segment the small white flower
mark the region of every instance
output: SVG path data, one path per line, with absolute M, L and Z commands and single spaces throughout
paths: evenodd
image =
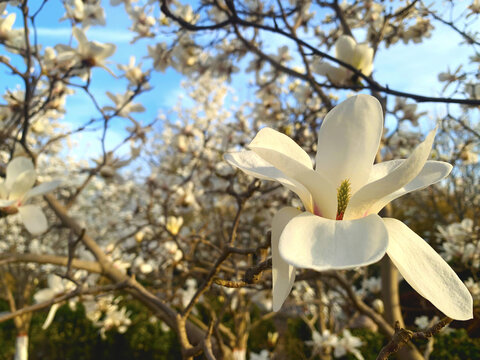
M 75 288 L 75 284 L 67 279 L 63 279 L 55 274 L 49 274 L 47 279 L 48 287 L 40 290 L 34 294 L 34 299 L 36 303 L 44 302 L 50 300 L 54 298 L 58 295 L 71 291 Z M 50 310 L 46 319 L 42 327 L 43 330 L 47 329 L 50 325 L 53 320 L 57 310 L 61 305 L 60 303 L 56 303 L 51 306 Z M 74 305 L 75 299 L 69 303 L 71 307 Z
M 373 69 L 373 49 L 368 46 L 368 44 L 357 44 L 353 37 L 346 35 L 341 35 L 335 43 L 336 58 L 354 67 L 360 71 L 365 75 L 369 76 Z M 351 71 L 343 66 L 334 66 L 322 61 L 318 61 L 314 63 L 314 71 L 321 75 L 325 76 L 331 81 L 336 84 L 342 84 L 348 81 L 353 75 Z
M 0 213 L 7 214 L 12 214 L 19 213 L 23 223 L 27 229 L 32 234 L 40 234 L 47 230 L 47 220 L 40 206 L 34 205 L 24 205 L 31 197 L 45 194 L 54 190 L 60 185 L 60 181 L 54 181 L 43 183 L 33 188 L 36 178 L 36 173 L 32 161 L 24 157 L 17 157 L 8 164 L 6 171 L 6 179 L 0 183 Z
M 171 234 L 176 235 L 179 233 L 180 229 L 183 224 L 184 221 L 182 217 L 169 216 L 167 219 L 166 226 L 166 228 Z

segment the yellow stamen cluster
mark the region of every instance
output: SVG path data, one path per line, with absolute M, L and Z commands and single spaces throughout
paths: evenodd
M 348 179 L 345 179 L 340 185 L 337 189 L 337 211 L 336 220 L 342 220 L 343 218 L 344 213 L 349 202 L 351 196 L 351 192 L 350 183 Z

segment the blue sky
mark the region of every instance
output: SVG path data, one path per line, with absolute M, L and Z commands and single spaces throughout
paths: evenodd
M 374 76 L 380 84 L 387 84 L 393 89 L 433 96 L 438 95 L 442 86 L 437 79 L 438 73 L 446 70 L 448 66 L 455 68 L 472 54 L 469 47 L 459 45 L 462 37 L 438 23 L 432 37 L 420 44 L 406 45 L 400 42 L 388 49 L 380 48 L 375 59 Z M 115 62 L 127 64 L 131 55 L 136 55 L 137 61 L 143 61 L 147 66 L 151 64 L 151 60 L 141 58 L 148 54 L 146 44 L 153 44 L 152 39 L 142 40 L 134 44 L 129 43 L 134 35 L 128 29 L 130 22 L 122 6 L 112 7 L 104 0 L 103 5 L 105 9 L 107 21 L 107 27 L 91 27 L 86 33 L 89 40 L 96 40 L 100 42 L 111 42 L 117 44 L 117 51 L 111 59 Z M 164 73 L 152 72 L 151 84 L 154 89 L 142 95 L 138 99 L 147 109 L 146 113 L 135 114 L 135 118 L 146 123 L 157 117 L 159 111 L 166 112 L 176 103 L 179 95 L 183 93 L 180 83 L 182 79 L 181 75 L 170 69 Z M 68 21 L 58 22 L 64 13 L 64 9 L 58 1 L 48 1 L 37 21 L 39 42 L 47 47 L 60 43 L 68 44 L 71 39 L 71 28 Z M 126 81 L 114 78 L 103 69 L 95 69 L 92 78 L 91 90 L 97 97 L 100 104 L 107 105 L 112 103 L 105 95 L 105 91 L 124 92 Z M 68 110 L 64 122 L 74 125 L 82 124 L 97 114 L 93 111 L 90 100 L 79 92 L 78 94 L 69 98 L 67 105 Z M 235 77 L 231 85 L 243 101 L 246 95 L 251 99 L 255 95 L 248 91 L 247 77 L 243 74 Z M 117 124 L 112 127 L 112 132 L 109 145 L 114 146 L 124 135 L 122 129 L 124 124 L 128 124 L 127 120 L 115 120 Z M 0 88 L 2 92 L 7 88 L 12 89 L 19 80 L 5 75 L 5 67 L 0 67 L 0 77 L 5 81 L 0 82 Z M 87 135 L 91 138 L 80 140 L 89 142 L 89 151 L 93 154 L 98 151 L 98 136 Z M 424 104 L 420 107 L 440 112 L 444 111 L 441 105 Z M 366 40 L 361 31 L 355 34 L 359 42 Z M 272 46 L 282 46 L 282 40 L 274 40 Z M 18 17 L 14 27 L 19 27 L 20 22 Z M 113 72 L 121 73 L 114 67 Z M 160 37 L 155 41 L 163 41 Z M 434 127 L 432 122 L 429 127 Z M 6 10 L 12 11 L 11 7 Z

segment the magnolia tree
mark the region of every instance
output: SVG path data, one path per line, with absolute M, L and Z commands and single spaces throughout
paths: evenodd
M 36 348 L 28 342 L 30 332 L 49 328 L 60 305 L 83 306 L 86 316 L 104 338 L 109 331 L 127 332 L 132 322 L 128 302 L 139 302 L 165 330 L 175 332 L 184 360 L 200 355 L 210 359 L 282 359 L 290 357 L 325 360 L 347 356 L 364 359 L 367 340 L 351 333 L 357 327 L 384 334 L 385 342 L 376 349 L 376 358 L 427 359 L 435 349 L 434 336 L 449 336 L 446 327 L 475 329 L 479 327 L 480 278 L 478 145 L 480 141 L 480 41 L 478 36 L 479 2 L 430 4 L 422 1 L 251 1 L 207 0 L 188 2 L 157 0 L 66 0 L 61 4 L 42 1 L 0 0 L 1 142 L 0 224 L 3 234 L 0 244 L 0 294 L 9 310 L 0 315 L 0 321 L 13 321 L 17 331 L 15 359 L 23 360 Z M 432 86 L 422 92 L 388 86 L 390 78 L 378 78 L 377 58 L 392 52 L 401 53 L 403 64 L 418 63 L 417 71 L 430 76 Z M 94 37 L 109 28 L 109 11 L 122 12 L 136 55 L 123 62 L 114 62 L 115 54 L 129 49 Z M 438 33 L 467 55 L 446 60 L 439 74 L 432 71 L 433 58 L 420 59 L 414 54 Z M 183 78 L 179 99 L 166 107 L 145 100 L 165 87 L 171 73 Z M 61 12 L 62 29 L 71 34 L 66 41 L 52 44 L 38 24 Z M 36 310 L 44 313 L 43 329 L 31 329 L 31 316 Z M 288 330 L 290 320 L 301 321 L 309 331 L 306 336 Z M 249 348 L 249 335 L 261 333 L 263 348 Z M 415 88 L 420 74 L 399 70 Z M 79 118 L 75 101 L 88 102 Z M 93 153 L 81 136 L 96 144 Z M 292 335 L 296 340 L 296 355 L 291 354 Z M 427 346 L 411 342 L 416 339 L 428 339 Z

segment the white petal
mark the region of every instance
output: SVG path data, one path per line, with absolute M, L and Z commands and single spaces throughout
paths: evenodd
M 293 218 L 302 212 L 292 207 L 286 207 L 277 212 L 273 219 L 272 226 L 272 236 L 271 240 L 272 258 L 272 270 L 273 304 L 273 311 L 277 311 L 280 309 L 291 290 L 295 279 L 295 268 L 287 263 L 280 257 L 278 247 L 281 234 L 288 222 Z
M 267 128 L 261 130 L 249 146 L 252 150 L 264 160 L 282 172 L 288 177 L 302 184 L 309 191 L 313 198 L 317 214 L 329 218 L 335 218 L 337 205 L 336 190 L 323 174 L 312 170 L 311 161 L 308 155 L 291 139 L 287 136 Z M 260 132 L 262 134 L 259 138 Z
M 59 180 L 54 180 L 56 181 L 52 181 L 44 183 L 43 183 L 33 188 L 26 193 L 24 197 L 24 201 L 31 197 L 45 194 L 50 192 L 54 190 L 61 185 L 62 182 Z
M 386 205 L 395 199 L 413 191 L 420 190 L 429 186 L 445 178 L 449 174 L 452 169 L 452 165 L 448 163 L 439 161 L 427 161 L 419 174 L 414 179 L 404 186 L 396 191 L 379 200 L 372 205 L 370 212 L 373 213 L 377 213 Z M 401 165 L 404 160 L 395 160 L 382 163 L 375 164 L 371 176 L 371 178 L 378 176 L 382 173 L 387 172 L 387 174 L 392 171 L 397 167 Z
M 451 268 L 434 249 L 430 247 L 427 243 L 404 224 L 396 219 L 386 218 L 384 220 L 389 236 L 389 244 L 387 253 L 404 278 L 417 292 L 428 300 L 448 317 L 458 320 L 467 320 L 473 318 L 473 300 L 467 288 Z
M 0 208 L 7 207 L 15 203 L 15 200 L 2 200 L 4 199 L 0 200 Z
M 60 304 L 56 303 L 51 306 L 50 310 L 46 319 L 43 325 L 42 324 L 42 329 L 45 330 L 48 328 L 54 319 L 56 312 L 60 306 Z
M 55 295 L 54 291 L 49 288 L 45 288 L 40 290 L 34 294 L 34 299 L 36 303 L 39 303 L 53 299 L 53 298 Z
M 8 197 L 8 190 L 5 184 L 5 182 L 0 179 L 0 198 L 2 198 L 4 199 Z
M 76 39 L 78 43 L 79 46 L 79 52 L 81 52 L 80 48 L 81 49 L 85 48 L 84 47 L 88 42 L 88 40 L 83 30 L 80 29 L 76 27 L 75 26 L 72 30 L 73 35 Z
M 350 181 L 352 194 L 367 182 L 379 145 L 383 129 L 383 115 L 381 106 L 377 99 L 368 95 L 357 95 L 346 100 L 335 107 L 326 115 L 318 135 L 318 142 L 316 160 L 316 170 L 326 175 L 336 189 L 346 178 Z
M 280 171 L 264 160 L 252 151 L 241 151 L 243 152 L 228 153 L 224 155 L 224 159 L 233 166 L 238 168 L 247 174 L 260 179 L 277 181 L 290 190 L 296 193 L 299 197 L 307 210 L 312 212 L 313 210 L 312 198 L 308 190 L 301 184 L 295 180 L 288 177 Z
M 335 46 L 336 58 L 351 65 L 351 63 L 354 57 L 355 49 L 357 45 L 355 40 L 351 36 L 347 35 L 342 35 L 336 40 Z
M 392 171 L 382 178 L 368 184 L 363 187 L 353 195 L 347 207 L 344 218 L 349 219 L 358 218 L 374 212 L 375 204 L 383 198 L 389 196 L 409 183 L 417 177 L 424 167 L 431 150 L 436 130 L 436 129 L 429 133 L 424 141 L 417 146 L 409 158 L 404 161 Z
M 47 220 L 42 210 L 39 206 L 33 205 L 26 205 L 18 208 L 20 215 L 22 219 L 23 223 L 28 231 L 33 235 L 40 234 L 46 231 L 48 227 Z
M 11 184 L 9 196 L 9 199 L 14 200 L 22 200 L 24 196 L 33 186 L 35 182 L 36 178 L 36 174 L 35 170 L 28 170 L 23 172 L 18 176 L 16 177 L 15 181 Z
M 378 261 L 384 256 L 388 243 L 388 235 L 382 220 L 378 215 L 374 214 L 361 219 L 336 221 L 323 218 L 305 212 L 291 220 L 287 225 L 281 235 L 279 246 L 280 255 L 290 264 L 297 267 L 313 269 L 319 271 L 334 269 L 347 269 L 371 264 Z
M 17 157 L 8 163 L 6 171 L 6 178 L 5 185 L 10 190 L 13 183 L 20 174 L 27 171 L 33 171 L 34 167 L 32 161 L 25 157 Z
M 11 30 L 16 18 L 16 14 L 15 13 L 11 13 L 1 22 L 2 26 L 1 27 L 3 31 L 7 32 Z
M 63 279 L 59 276 L 55 274 L 49 274 L 47 280 L 48 285 L 51 290 L 56 294 L 60 293 L 64 291 Z
M 367 76 L 371 74 L 373 67 L 373 54 L 374 56 L 373 48 L 369 47 L 368 44 L 358 44 L 355 49 L 355 53 L 353 63 L 354 66 Z
M 248 146 L 251 150 L 258 148 L 270 149 L 283 154 L 311 169 L 312 169 L 312 161 L 309 155 L 296 143 L 288 136 L 270 128 L 267 127 L 260 130 L 252 141 Z
M 325 76 L 334 84 L 343 84 L 347 80 L 348 76 L 352 74 L 350 70 L 349 70 L 344 67 L 337 67 L 333 66 L 328 63 L 324 62 L 319 62 L 313 66 L 313 71 L 319 74 Z

